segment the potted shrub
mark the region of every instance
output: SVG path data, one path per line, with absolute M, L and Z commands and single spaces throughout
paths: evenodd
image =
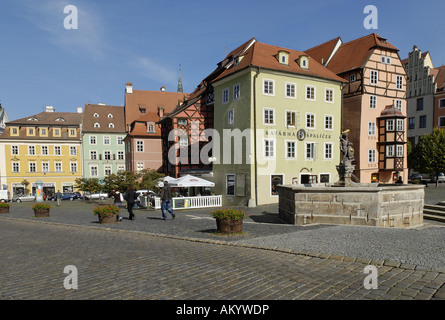
M 33 211 L 34 209 L 35 217 L 49 217 L 51 205 L 44 203 L 37 203 L 32 207 Z
M 103 224 L 106 223 L 113 223 L 117 222 L 117 216 L 119 212 L 119 208 L 115 205 L 111 204 L 106 204 L 108 205 L 99 205 L 95 207 L 93 211 L 95 215 L 97 215 L 99 219 L 99 223 Z
M 239 233 L 243 231 L 243 220 L 246 216 L 243 210 L 238 210 L 228 208 L 230 209 L 218 209 L 211 212 L 211 214 L 216 220 L 218 232 L 228 234 L 235 233 Z
M 4 214 L 9 213 L 10 204 L 5 202 L 0 202 L 0 214 Z

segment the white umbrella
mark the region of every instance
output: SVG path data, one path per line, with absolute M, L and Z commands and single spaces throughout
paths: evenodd
M 169 181 L 169 184 L 173 187 L 214 187 L 215 185 L 213 182 L 197 177 L 191 175 L 187 175 L 176 179 L 174 180 L 176 181 Z

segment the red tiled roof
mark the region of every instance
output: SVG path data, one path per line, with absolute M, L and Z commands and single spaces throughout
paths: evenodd
M 332 53 L 336 45 L 341 40 L 340 36 L 329 41 L 319 45 L 311 49 L 307 50 L 305 50 L 306 53 L 318 62 L 321 63 L 325 64 L 328 60 Z
M 122 106 L 99 105 L 93 104 L 86 104 L 83 114 L 83 124 L 82 128 L 84 132 L 97 132 L 120 133 L 125 133 L 124 112 L 124 107 Z M 94 123 L 98 123 L 100 126 L 99 128 L 95 128 Z M 99 117 L 93 117 L 96 113 Z M 113 124 L 113 128 L 110 128 L 110 124 Z
M 445 65 L 435 68 L 438 72 L 436 79 L 437 89 L 444 89 L 445 79 Z

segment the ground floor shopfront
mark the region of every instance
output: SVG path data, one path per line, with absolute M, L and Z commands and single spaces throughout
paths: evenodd
M 3 184 L 3 189 L 6 185 L 12 196 L 17 196 L 31 194 L 36 194 L 37 188 L 37 183 L 40 179 L 41 183 L 42 181 L 43 193 L 46 196 L 50 196 L 54 195 L 57 191 L 64 192 L 72 192 L 76 191 L 75 184 L 75 178 L 71 177 L 52 177 L 48 178 L 44 177 L 34 177 L 25 179 L 23 178 L 8 178 L 6 184 Z

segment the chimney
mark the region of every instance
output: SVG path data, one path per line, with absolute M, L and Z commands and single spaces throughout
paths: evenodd
M 77 107 L 77 113 L 81 114 L 82 112 L 83 114 L 83 108 L 81 107 Z
M 52 106 L 46 106 L 45 108 L 45 112 L 55 112 L 55 108 Z
M 159 89 L 163 92 L 167 91 L 166 90 L 165 86 L 163 86 Z
M 132 94 L 133 92 L 133 84 L 131 82 L 127 82 L 129 83 L 126 83 L 126 93 L 128 94 Z
M 160 119 L 163 119 L 164 117 L 164 108 L 161 106 L 159 106 L 158 109 L 158 115 Z

